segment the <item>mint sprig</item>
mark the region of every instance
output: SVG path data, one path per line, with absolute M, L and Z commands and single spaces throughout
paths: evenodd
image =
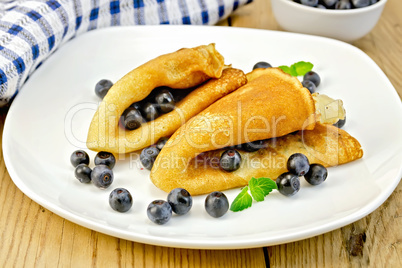
M 251 207 L 252 203 L 252 199 L 258 202 L 263 201 L 268 194 L 274 189 L 278 189 L 276 183 L 271 179 L 262 177 L 257 179 L 253 177 L 250 180 L 248 186 L 244 187 L 234 200 L 231 205 L 230 210 L 234 212 L 238 212 Z M 251 194 L 249 194 L 249 189 Z
M 255 179 L 257 178 L 252 178 L 249 182 L 250 191 L 253 197 L 257 202 L 264 201 L 265 196 L 267 196 L 273 189 L 277 189 L 277 185 L 276 184 L 272 179 L 266 178 L 261 178 Z
M 312 63 L 303 61 L 298 61 L 300 62 L 295 63 L 290 66 L 283 65 L 278 67 L 279 68 L 283 70 L 284 72 L 289 74 L 292 76 L 304 76 L 307 72 L 311 71 L 314 65 Z
M 231 205 L 230 208 L 231 211 L 235 212 L 243 210 L 251 206 L 252 204 L 252 198 L 248 192 L 248 186 L 247 186 L 242 189 L 242 190 L 234 200 Z

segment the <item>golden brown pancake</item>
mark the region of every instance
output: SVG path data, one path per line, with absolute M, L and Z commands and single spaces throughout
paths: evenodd
M 154 184 L 161 189 L 167 192 L 175 188 L 181 187 L 187 190 L 193 195 L 197 195 L 239 187 L 245 186 L 251 178 L 267 177 L 275 180 L 281 174 L 287 171 L 286 165 L 288 157 L 295 153 L 302 153 L 308 157 L 310 163 L 319 163 L 327 167 L 341 165 L 363 157 L 363 151 L 358 141 L 345 131 L 334 126 L 317 123 L 313 130 L 298 131 L 296 134 L 289 134 L 282 137 L 268 139 L 264 141 L 263 148 L 255 152 L 246 152 L 242 150 L 238 150 L 242 159 L 241 166 L 238 170 L 231 172 L 226 172 L 219 167 L 219 160 L 222 154 L 227 149 L 221 149 L 205 152 L 192 159 L 182 170 L 176 169 L 172 169 L 171 166 L 179 166 L 181 160 L 175 154 L 169 155 L 163 154 L 158 156 L 158 160 L 155 164 L 152 170 L 151 178 Z
M 215 48 L 214 44 L 209 45 L 182 49 L 172 53 L 160 56 L 138 67 L 127 74 L 117 82 L 113 86 L 103 100 L 93 118 L 88 132 L 87 143 L 88 148 L 95 151 L 106 151 L 114 153 L 125 153 L 141 149 L 150 145 L 162 137 L 171 135 L 180 125 L 218 99 L 246 83 L 246 78 L 242 71 L 229 68 L 224 72 L 224 59 Z M 178 89 L 192 88 L 201 84 L 211 78 L 218 78 L 208 82 L 197 89 L 178 104 L 177 109 L 154 120 L 133 131 L 126 130 L 118 124 L 123 111 L 133 103 L 141 100 L 148 96 L 154 88 L 165 86 Z
M 242 87 L 217 101 L 191 119 L 174 133 L 160 153 L 151 172 L 151 180 L 158 187 L 168 192 L 175 187 L 184 187 L 193 195 L 236 187 L 243 185 L 250 178 L 242 178 L 238 176 L 226 176 L 224 171 L 219 170 L 212 176 L 198 172 L 199 177 L 195 179 L 193 174 L 187 173 L 189 163 L 196 157 L 202 153 L 237 144 L 283 136 L 289 133 L 300 130 L 313 130 L 316 122 L 315 103 L 309 91 L 303 87 L 298 79 L 291 76 L 276 68 L 269 68 Z

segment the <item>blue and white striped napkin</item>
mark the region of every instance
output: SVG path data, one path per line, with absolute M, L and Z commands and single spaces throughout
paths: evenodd
M 112 26 L 127 25 L 189 24 L 200 25 L 212 25 L 227 17 L 239 7 L 249 3 L 254 0 L 119 0 L 0 0 L 0 106 L 3 106 L 11 101 L 21 88 L 30 75 L 59 47 L 76 36 L 91 30 Z

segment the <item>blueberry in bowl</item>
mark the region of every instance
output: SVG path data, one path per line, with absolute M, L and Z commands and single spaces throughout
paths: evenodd
M 371 0 L 321 0 L 317 1 L 311 0 L 296 1 L 290 0 L 271 0 L 271 5 L 274 16 L 279 25 L 287 31 L 322 36 L 336 39 L 347 42 L 352 42 L 363 37 L 371 31 L 377 23 L 381 15 L 387 0 L 371 1 Z M 371 5 L 365 5 L 369 1 Z

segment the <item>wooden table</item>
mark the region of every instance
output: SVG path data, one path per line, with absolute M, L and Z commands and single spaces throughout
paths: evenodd
M 65 220 L 40 206 L 27 197 L 14 185 L 5 167 L 3 157 L 0 159 L 0 267 L 44 266 L 51 267 L 86 267 L 90 266 L 107 267 L 125 266 L 154 267 L 170 267 L 183 266 L 198 267 L 202 266 L 211 267 L 225 266 L 234 267 L 356 267 L 402 267 L 402 183 L 400 183 L 388 200 L 370 215 L 352 224 L 328 233 L 297 242 L 263 248 L 231 250 L 196 250 L 169 248 L 149 245 L 123 240 L 90 230 Z M 402 95 L 402 19 L 400 15 L 402 10 L 402 0 L 389 0 L 378 24 L 372 32 L 353 44 L 365 52 L 376 62 L 389 78 L 401 97 Z M 254 0 L 254 2 L 237 10 L 229 19 L 218 24 L 222 26 L 231 26 L 277 30 L 281 30 L 272 15 L 269 0 Z M 1 131 L 7 111 L 4 107 L 0 112 Z

